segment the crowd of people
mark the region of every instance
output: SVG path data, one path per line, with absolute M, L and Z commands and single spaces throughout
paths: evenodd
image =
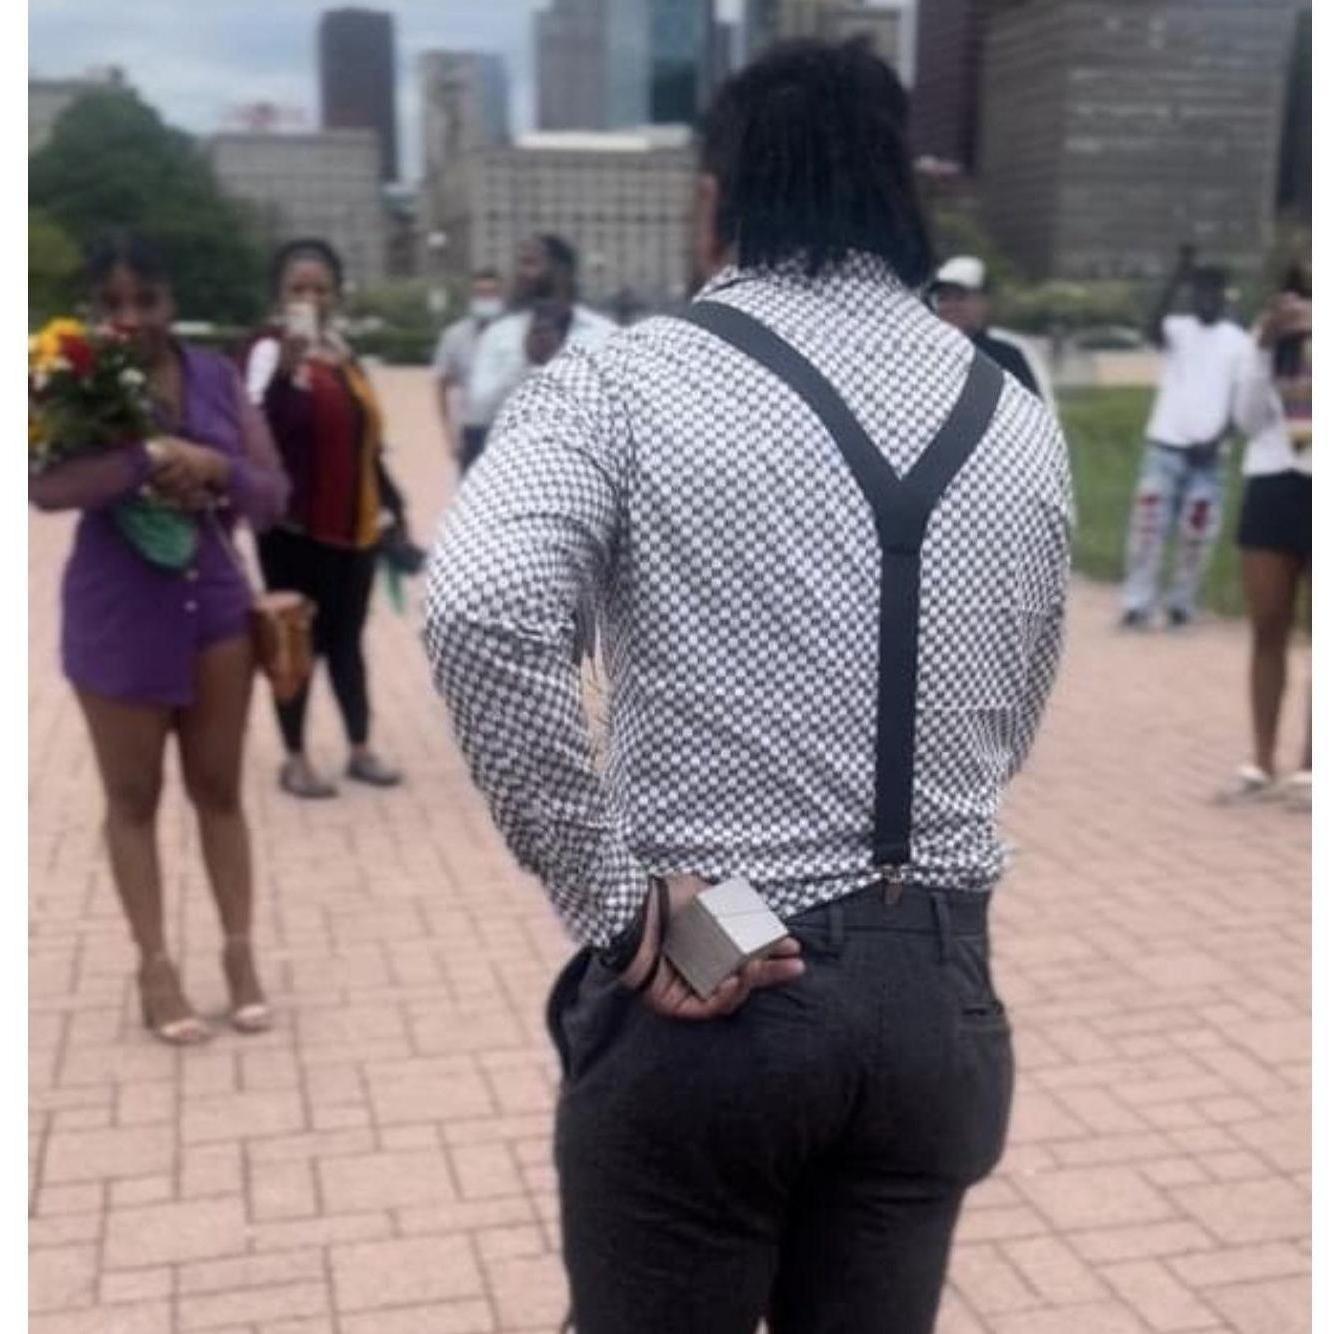
M 193 1041 L 204 1035 L 166 956 L 154 824 L 167 738 L 174 730 L 225 937 L 224 965 L 239 1027 L 269 1021 L 249 942 L 251 865 L 240 797 L 241 746 L 253 672 L 244 613 L 251 594 L 230 542 L 238 518 L 253 524 L 265 586 L 307 595 L 314 607 L 314 651 L 325 663 L 348 743 L 347 779 L 390 788 L 402 775 L 370 747 L 371 714 L 363 640 L 383 532 L 405 524 L 405 500 L 385 467 L 383 418 L 369 376 L 337 328 L 343 264 L 331 246 L 315 237 L 286 243 L 272 257 L 272 316 L 243 347 L 238 366 L 172 337 L 171 279 L 156 248 L 143 237 L 118 235 L 95 245 L 86 262 L 90 303 L 100 317 L 134 330 L 146 353 L 162 434 L 120 455 L 75 461 L 32 481 L 34 505 L 87 511 L 64 581 L 63 662 L 87 720 L 108 800 L 107 840 L 118 889 L 140 954 L 145 1020 L 166 1041 Z M 1250 335 L 1225 314 L 1226 273 L 1196 266 L 1187 247 L 1148 327 L 1164 358 L 1127 533 L 1122 625 L 1148 629 L 1157 610 L 1162 562 L 1173 541 L 1175 569 L 1164 601 L 1168 626 L 1191 624 L 1224 504 L 1224 444 L 1234 430 L 1247 435 L 1238 535 L 1252 641 L 1250 679 L 1251 755 L 1220 795 L 1225 801 L 1312 800 L 1311 708 L 1298 766 L 1280 776 L 1276 742 L 1301 591 L 1308 584 L 1311 541 L 1311 304 L 1308 271 L 1293 269 Z M 539 234 L 519 247 L 509 290 L 493 269 L 473 274 L 467 312 L 440 335 L 433 366 L 442 425 L 461 475 L 475 464 L 504 402 L 566 345 L 600 348 L 617 325 L 579 301 L 577 251 L 560 236 Z M 1053 410 L 1055 401 L 1044 366 L 1015 336 L 990 328 L 984 262 L 958 255 L 939 265 L 923 292 L 936 313 Z M 166 499 L 209 510 L 198 559 L 179 582 L 132 557 L 105 516 L 112 502 L 147 484 Z M 312 767 L 305 745 L 309 684 L 275 710 L 287 758 L 277 778 L 283 791 L 297 798 L 332 799 L 338 787 Z M 1174 311 L 1181 288 L 1189 292 L 1188 310 Z
M 473 274 L 467 314 L 441 334 L 434 369 L 445 432 L 466 479 L 436 547 L 426 599 L 426 649 L 468 762 L 517 861 L 540 876 L 580 950 L 557 984 L 548 1016 L 565 1071 L 557 1135 L 566 1253 L 579 1331 L 817 1329 L 931 1329 L 962 1197 L 999 1159 L 1013 1090 L 1011 1033 L 989 972 L 987 906 L 1005 860 L 994 812 L 1036 734 L 1060 656 L 1071 545 L 1072 485 L 1048 380 L 1017 340 L 989 327 L 985 265 L 965 255 L 936 266 L 912 182 L 901 84 L 865 47 L 801 43 L 772 53 L 726 83 L 702 131 L 694 239 L 700 294 L 687 309 L 624 332 L 579 300 L 577 252 L 560 236 L 535 235 L 519 249 L 509 290 L 493 270 Z M 62 663 L 84 714 L 105 793 L 111 870 L 136 948 L 144 1024 L 171 1045 L 208 1038 L 167 951 L 156 830 L 166 748 L 174 734 L 219 920 L 232 1025 L 247 1034 L 274 1022 L 252 950 L 253 874 L 240 777 L 257 653 L 249 619 L 254 593 L 233 542 L 240 522 L 256 531 L 264 587 L 303 596 L 347 736 L 346 780 L 391 789 L 403 775 L 375 750 L 363 632 L 386 532 L 405 532 L 405 501 L 385 466 L 383 417 L 370 376 L 338 328 L 342 262 L 324 240 L 291 240 L 272 257 L 272 313 L 233 360 L 176 338 L 170 272 L 144 238 L 117 234 L 88 255 L 88 304 L 141 347 L 159 431 L 152 438 L 57 465 L 30 482 L 35 506 L 83 511 L 63 581 Z M 1224 317 L 1225 275 L 1185 256 L 1151 323 L 1164 360 L 1128 533 L 1123 625 L 1143 630 L 1155 615 L 1163 551 L 1176 538 L 1168 624 L 1189 625 L 1220 516 L 1223 441 L 1234 427 L 1248 435 L 1239 537 L 1253 635 L 1253 752 L 1230 797 L 1310 794 L 1311 763 L 1280 780 L 1274 755 L 1291 631 L 1310 551 L 1310 303 L 1307 276 L 1293 273 L 1251 336 Z M 749 879 L 789 934 L 707 995 L 694 994 L 670 955 L 671 924 L 717 881 Z M 144 491 L 198 518 L 197 554 L 183 570 L 158 569 L 119 538 L 111 507 Z M 277 783 L 294 800 L 338 795 L 307 750 L 308 681 L 275 705 L 285 756 Z M 579 703 L 579 667 L 595 628 L 606 637 L 612 696 L 609 767 L 597 764 Z
M 1196 265 L 1192 247 L 1186 246 L 1149 322 L 1148 336 L 1163 355 L 1160 381 L 1149 421 L 1127 532 L 1122 623 L 1127 630 L 1149 629 L 1161 600 L 1161 571 L 1167 546 L 1173 543 L 1173 574 L 1164 599 L 1167 626 L 1179 631 L 1194 622 L 1207 564 L 1221 527 L 1225 497 L 1227 441 L 1236 433 L 1245 438 L 1238 532 L 1244 597 L 1252 636 L 1250 679 L 1251 756 L 1218 795 L 1227 804 L 1279 798 L 1308 809 L 1312 796 L 1311 706 L 1299 764 L 1283 775 L 1277 765 L 1278 723 L 1286 691 L 1289 653 L 1302 588 L 1309 583 L 1312 527 L 1311 376 L 1312 304 L 1308 271 L 1292 266 L 1250 335 L 1226 313 L 1228 275 L 1222 268 Z M 1188 310 L 1175 310 L 1181 288 L 1188 288 Z

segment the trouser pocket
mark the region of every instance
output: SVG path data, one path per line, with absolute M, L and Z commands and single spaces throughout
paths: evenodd
M 591 949 L 584 948 L 578 951 L 558 974 L 547 1001 L 545 1015 L 547 1030 L 557 1051 L 563 1077 L 568 1078 L 571 1067 L 571 1046 L 565 1024 L 566 1015 L 576 1001 L 581 984 L 592 962 Z
M 953 1009 L 953 1105 L 957 1109 L 955 1127 L 959 1180 L 969 1185 L 988 1175 L 999 1162 L 1006 1140 L 1014 1091 L 1015 1073 L 1011 1030 L 1007 1011 L 995 988 L 990 970 L 988 939 L 983 936 L 954 938 L 945 966 Z
M 548 999 L 546 1011 L 547 1028 L 559 1056 L 563 1078 L 567 1082 L 580 1076 L 615 1037 L 629 1009 L 638 1002 L 636 997 L 620 983 L 616 975 L 594 957 L 590 949 L 582 949 L 572 958 L 558 976 Z

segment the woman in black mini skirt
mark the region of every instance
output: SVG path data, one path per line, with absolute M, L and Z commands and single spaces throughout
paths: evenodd
M 1311 725 L 1306 732 L 1300 766 L 1282 778 L 1277 777 L 1276 754 L 1279 719 L 1286 686 L 1290 643 L 1300 592 L 1310 575 L 1312 505 L 1311 350 L 1312 309 L 1307 271 L 1292 270 L 1279 294 L 1272 300 L 1258 329 L 1252 362 L 1239 390 L 1236 415 L 1250 439 L 1244 462 L 1245 484 L 1238 532 L 1246 605 L 1252 629 L 1250 688 L 1254 750 L 1251 761 L 1241 767 L 1225 796 L 1238 802 L 1280 797 L 1304 809 L 1311 804 L 1312 779 Z

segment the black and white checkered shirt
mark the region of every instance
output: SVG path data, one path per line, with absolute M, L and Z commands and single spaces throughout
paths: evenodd
M 425 644 L 475 780 L 518 862 L 542 878 L 574 937 L 604 947 L 631 923 L 651 873 L 744 874 L 785 917 L 870 883 L 880 558 L 871 513 L 835 443 L 806 403 L 765 368 L 695 326 L 661 317 L 620 332 L 596 352 L 569 349 L 515 392 L 444 525 L 430 564 Z M 1072 506 L 1065 443 L 1039 400 L 1008 377 L 991 427 L 934 510 L 923 549 L 911 883 L 983 891 L 997 882 L 1005 860 L 995 821 L 1002 791 L 1031 745 L 1060 657 Z M 831 381 L 900 476 L 930 442 L 959 395 L 974 350 L 870 256 L 856 255 L 816 280 L 793 268 L 720 273 L 701 294 L 751 313 L 795 346 Z M 572 647 L 575 605 L 590 596 L 603 628 L 609 686 L 609 762 L 594 766 Z

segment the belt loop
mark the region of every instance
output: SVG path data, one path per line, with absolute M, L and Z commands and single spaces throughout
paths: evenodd
M 930 897 L 934 915 L 939 947 L 939 961 L 944 964 L 952 958 L 952 919 L 946 896 L 943 891 L 931 891 Z
M 834 957 L 840 957 L 844 949 L 845 937 L 845 910 L 843 905 L 840 901 L 836 901 L 831 904 L 829 912 L 829 947 Z

